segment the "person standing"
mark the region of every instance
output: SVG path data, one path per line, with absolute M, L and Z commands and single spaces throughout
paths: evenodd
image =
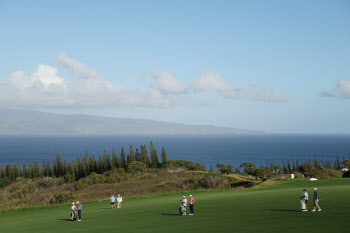
M 190 214 L 188 215 L 193 215 L 194 211 L 193 207 L 194 209 L 194 203 L 195 201 L 193 197 L 192 196 L 191 194 L 190 197 Z
M 83 206 L 79 201 L 75 202 L 77 203 L 78 207 L 77 206 L 79 219 L 78 221 L 81 221 L 81 214 Z
M 307 194 L 306 189 L 303 189 L 303 193 L 302 196 L 304 200 L 305 204 L 305 210 L 302 211 L 308 211 L 307 203 L 308 201 L 308 192 Z
M 187 205 L 187 200 L 185 194 L 183 197 L 182 203 L 185 209 L 186 209 Z M 186 215 L 186 211 L 182 214 L 185 215 Z
M 110 198 L 111 202 L 111 208 L 115 208 L 115 198 L 112 194 Z
M 119 193 L 117 199 L 118 207 L 116 208 L 121 208 L 122 197 L 121 197 Z
M 75 221 L 76 219 L 76 209 L 77 209 L 74 202 L 72 203 L 71 212 L 71 220 Z
M 321 211 L 321 209 L 318 204 L 319 197 L 318 194 L 317 188 L 314 188 L 314 193 L 313 197 L 314 205 L 314 209 L 311 211 L 314 212 L 316 211 L 316 206 L 318 209 L 318 211 Z

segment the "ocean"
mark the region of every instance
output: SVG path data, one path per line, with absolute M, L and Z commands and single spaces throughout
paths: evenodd
M 301 162 L 317 157 L 321 160 L 334 162 L 338 155 L 341 160 L 350 158 L 350 135 L 300 135 L 268 134 L 264 135 L 152 135 L 124 135 L 100 136 L 0 136 L 0 164 L 16 163 L 27 164 L 31 161 L 52 161 L 52 155 L 62 155 L 63 159 L 69 161 L 78 157 L 82 157 L 87 149 L 88 154 L 98 156 L 103 154 L 105 148 L 109 154 L 114 147 L 118 156 L 123 145 L 126 154 L 129 150 L 131 144 L 135 151 L 141 144 L 145 144 L 149 150 L 150 141 L 152 140 L 160 158 L 162 145 L 166 150 L 168 159 L 177 160 L 188 160 L 198 163 L 204 163 L 207 170 L 212 166 L 215 168 L 216 163 L 230 164 L 237 168 L 242 162 L 251 162 L 258 166 L 273 162 L 282 164 L 282 161 L 293 160 Z

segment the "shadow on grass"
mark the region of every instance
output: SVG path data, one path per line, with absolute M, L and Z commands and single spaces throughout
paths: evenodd
M 70 219 L 59 219 L 57 220 L 65 221 L 69 221 L 74 222 Z
M 160 215 L 164 215 L 175 216 L 181 216 L 183 215 L 172 213 L 163 213 Z
M 273 211 L 281 211 L 284 212 L 282 211 L 289 212 L 300 212 L 300 210 L 290 209 L 266 209 L 264 210 Z

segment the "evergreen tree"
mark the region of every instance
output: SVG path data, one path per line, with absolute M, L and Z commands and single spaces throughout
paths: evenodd
M 151 168 L 158 168 L 159 166 L 159 161 L 156 149 L 153 149 L 151 156 Z
M 337 154 L 336 168 L 338 170 L 342 169 L 341 168 L 339 157 Z
M 130 153 L 128 153 L 127 156 L 127 164 L 129 164 L 131 162 Z
M 129 163 L 137 160 L 136 159 L 134 152 L 133 147 L 131 144 L 130 147 L 129 151 L 130 157 L 130 162 Z
M 2 164 L 0 164 L 0 179 L 6 178 L 5 177 L 4 170 Z
M 52 176 L 52 172 L 48 161 L 46 163 L 45 176 L 50 177 Z
M 148 168 L 149 164 L 149 158 L 147 149 L 145 145 L 141 145 L 141 162 L 144 162 L 147 166 Z
M 168 165 L 166 152 L 164 146 L 162 148 L 161 160 L 162 158 L 162 165 L 163 167 L 167 167 Z
M 211 164 L 209 171 L 210 172 L 214 172 L 215 171 L 212 166 Z
M 287 168 L 285 164 L 285 162 L 283 159 L 283 173 L 286 174 L 287 174 Z
M 56 167 L 54 155 L 52 155 L 52 165 L 51 169 L 52 173 L 52 177 L 54 177 L 56 174 L 56 169 L 57 171 Z
M 28 172 L 27 174 L 26 164 L 23 164 L 22 169 L 22 173 L 24 178 L 28 178 Z
M 104 165 L 103 164 L 103 159 L 101 155 L 99 157 L 99 170 L 98 168 L 99 172 L 98 173 L 102 174 L 103 172 Z
M 138 148 L 136 148 L 135 155 L 136 162 L 137 161 L 141 161 L 141 154 L 139 152 Z
M 119 168 L 121 167 L 121 160 L 119 156 L 117 156 L 116 161 L 116 167 Z
M 296 161 L 296 171 L 299 171 L 299 167 L 300 165 L 298 159 Z
M 40 176 L 40 166 L 38 162 L 36 160 L 34 163 L 33 174 L 33 178 L 36 178 Z
M 28 177 L 26 177 L 32 179 L 33 177 L 33 166 L 31 161 L 30 160 L 28 167 Z
M 92 168 L 92 172 L 99 173 L 99 165 L 94 155 L 93 156 L 92 161 L 93 159 L 92 164 L 93 164 Z
M 121 162 L 120 167 L 125 169 L 126 171 L 126 167 L 125 154 L 124 149 L 125 148 L 121 147 L 121 155 L 120 153 Z
M 10 164 L 9 163 L 6 167 L 6 177 L 8 177 L 12 182 L 14 179 L 14 177 L 12 173 L 12 168 Z
M 16 163 L 13 167 L 13 171 L 12 171 L 14 179 L 15 180 L 18 176 L 18 171 Z
M 116 161 L 117 163 L 116 159 L 116 155 L 114 147 L 112 151 L 111 167 L 113 169 L 117 167 Z
M 43 160 L 41 168 L 40 175 L 42 177 L 46 177 L 47 176 L 46 173 L 46 165 L 45 160 Z
M 287 174 L 290 174 L 292 169 L 291 166 L 289 159 L 287 161 Z
M 296 171 L 295 162 L 293 158 L 293 162 L 292 166 L 294 167 L 292 167 L 293 171 Z

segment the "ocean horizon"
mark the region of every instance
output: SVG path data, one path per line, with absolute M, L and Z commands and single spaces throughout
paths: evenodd
M 336 160 L 338 155 L 341 160 L 350 158 L 350 134 L 343 135 L 317 134 L 263 134 L 261 135 L 58 135 L 54 136 L 46 135 L 0 135 L 0 164 L 4 165 L 9 163 L 13 164 L 18 162 L 27 164 L 31 161 L 52 161 L 52 156 L 61 155 L 63 159 L 69 162 L 73 159 L 84 156 L 86 150 L 90 156 L 94 155 L 96 156 L 103 155 L 104 150 L 111 154 L 114 147 L 118 156 L 123 145 L 126 155 L 131 144 L 133 147 L 134 151 L 142 145 L 146 145 L 149 152 L 149 146 L 152 140 L 160 158 L 162 145 L 166 149 L 168 160 L 187 160 L 205 165 L 207 170 L 212 166 L 215 168 L 216 163 L 230 164 L 237 168 L 242 162 L 250 162 L 258 166 L 273 162 L 281 164 L 289 159 L 290 162 L 298 160 L 303 163 L 308 160 L 312 160 L 316 157 L 325 162 L 328 161 L 332 162 Z

